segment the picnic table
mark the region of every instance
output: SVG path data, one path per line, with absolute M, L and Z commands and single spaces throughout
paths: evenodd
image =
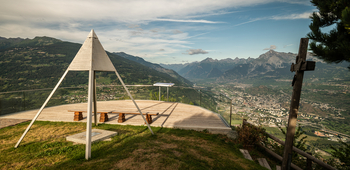
M 109 120 L 108 118 L 108 114 L 119 114 L 118 119 L 118 123 L 122 123 L 126 120 L 125 118 L 125 114 L 129 114 L 140 115 L 140 113 L 139 112 L 121 111 L 110 110 L 106 110 L 104 111 L 97 111 L 97 113 L 100 113 L 100 118 L 99 122 L 105 122 Z M 79 121 L 83 119 L 83 112 L 88 112 L 85 110 L 68 110 L 68 112 L 74 112 L 74 121 Z M 150 125 L 153 121 L 152 120 L 152 116 L 160 114 L 157 112 L 146 112 L 141 114 L 146 115 L 146 120 Z M 94 113 L 94 111 L 91 112 Z

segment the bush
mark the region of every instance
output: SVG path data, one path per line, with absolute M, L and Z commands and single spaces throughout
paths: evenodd
M 245 147 L 253 145 L 255 145 L 261 142 L 265 142 L 267 139 L 267 137 L 265 133 L 266 129 L 262 128 L 261 126 L 257 127 L 253 125 L 249 124 L 243 124 L 243 125 L 236 128 L 236 130 L 238 134 L 238 142 L 242 144 Z
M 331 155 L 336 158 L 338 158 L 341 163 L 337 168 L 342 169 L 350 169 L 350 144 L 344 143 L 346 142 L 339 141 L 340 144 L 342 144 L 342 146 L 338 148 L 336 148 L 332 146 L 330 147 L 335 151 L 332 151 Z

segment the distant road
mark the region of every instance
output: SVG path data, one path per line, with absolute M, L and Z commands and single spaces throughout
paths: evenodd
M 320 128 L 320 126 L 321 126 L 321 131 L 328 132 L 328 133 L 337 134 L 342 136 L 349 137 L 350 139 L 350 135 L 344 134 L 336 131 L 330 130 L 326 130 L 322 125 L 315 125 L 313 123 L 309 122 L 298 122 L 298 124 L 311 126 L 312 127 Z

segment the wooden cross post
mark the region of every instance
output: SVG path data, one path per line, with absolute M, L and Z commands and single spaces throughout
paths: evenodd
M 296 72 L 294 76 L 292 84 L 293 88 L 292 98 L 291 101 L 289 117 L 286 137 L 283 157 L 282 164 L 282 170 L 289 170 L 290 168 L 291 163 L 292 159 L 292 151 L 296 125 L 297 121 L 297 117 L 298 111 L 301 92 L 304 73 L 304 71 L 310 71 L 314 70 L 315 66 L 315 62 L 311 61 L 306 61 L 307 50 L 308 46 L 308 38 L 301 38 L 300 43 L 298 55 L 296 58 L 296 64 L 293 63 L 291 67 L 291 72 Z

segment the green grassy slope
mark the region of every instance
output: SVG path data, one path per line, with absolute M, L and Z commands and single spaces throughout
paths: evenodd
M 264 169 L 258 163 L 244 159 L 239 150 L 239 146 L 226 136 L 209 134 L 204 132 L 162 128 L 153 128 L 155 135 L 152 135 L 145 126 L 127 126 L 102 124 L 94 128 L 109 130 L 118 132 L 118 136 L 112 137 L 112 141 L 103 141 L 92 144 L 91 160 L 85 161 L 85 145 L 81 144 L 75 145 L 71 142 L 66 142 L 65 137 L 85 130 L 86 123 L 39 122 L 38 120 L 33 126 L 20 145 L 16 150 L 14 146 L 29 123 L 29 122 L 24 123 L 14 126 L 0 129 L 0 138 L 2 142 L 0 144 L 0 169 Z

